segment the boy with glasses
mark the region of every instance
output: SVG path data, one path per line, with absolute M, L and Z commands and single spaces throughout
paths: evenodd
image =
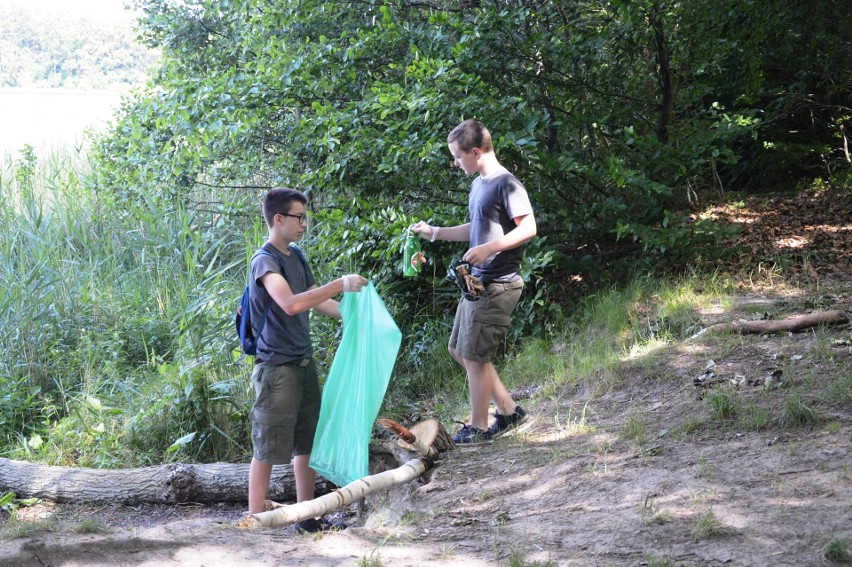
M 251 321 L 259 321 L 268 302 L 273 301 L 263 329 L 257 340 L 257 353 L 251 379 L 257 393 L 251 416 L 254 452 L 249 471 L 249 513 L 261 513 L 267 494 L 273 465 L 290 463 L 292 457 L 298 502 L 313 499 L 316 473 L 308 466 L 318 419 L 321 399 L 316 367 L 313 360 L 308 311 L 312 309 L 340 320 L 339 303 L 332 298 L 342 292 L 359 292 L 369 281 L 357 274 L 347 275 L 319 287 L 301 251 L 290 245 L 299 240 L 307 228 L 306 197 L 300 192 L 286 187 L 269 190 L 261 207 L 269 230 L 268 240 L 252 258 L 250 265 L 250 295 Z M 294 525 L 298 532 L 315 532 L 334 527 L 324 520 L 311 518 Z

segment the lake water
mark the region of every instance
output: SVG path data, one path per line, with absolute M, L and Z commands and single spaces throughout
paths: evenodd
M 86 129 L 104 132 L 120 104 L 121 94 L 102 92 L 85 92 L 58 90 L 36 90 L 0 89 L 0 160 L 4 160 L 11 154 L 16 156 L 24 144 L 31 144 L 39 153 L 70 147 L 84 146 Z

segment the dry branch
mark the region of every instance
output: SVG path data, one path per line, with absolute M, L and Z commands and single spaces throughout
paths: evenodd
M 717 333 L 728 332 L 746 334 L 767 334 L 783 332 L 797 332 L 823 324 L 827 325 L 848 324 L 849 318 L 845 312 L 841 310 L 828 311 L 814 312 L 810 314 L 789 319 L 776 320 L 747 321 L 731 323 L 721 323 L 710 326 L 689 338 L 691 340 L 706 333 Z
M 297 522 L 309 518 L 318 517 L 359 500 L 369 495 L 410 481 L 420 476 L 426 471 L 429 461 L 424 458 L 416 458 L 397 468 L 357 480 L 333 492 L 312 500 L 290 505 L 279 505 L 275 503 L 267 503 L 267 506 L 273 506 L 272 510 L 248 516 L 239 525 L 243 528 L 273 527 Z
M 390 419 L 379 419 L 378 423 L 399 437 L 398 446 L 420 453 L 421 457 L 410 460 L 398 468 L 392 469 L 357 480 L 333 492 L 315 499 L 291 505 L 281 505 L 269 500 L 265 501 L 266 511 L 249 516 L 239 524 L 244 528 L 272 527 L 321 516 L 342 507 L 362 499 L 374 493 L 406 483 L 422 475 L 431 465 L 433 460 L 440 452 L 453 448 L 454 444 L 450 436 L 438 420 L 432 419 L 416 424 L 410 430 Z

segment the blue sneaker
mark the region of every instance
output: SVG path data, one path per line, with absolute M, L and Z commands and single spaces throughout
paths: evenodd
M 492 440 L 492 434 L 490 430 L 484 430 L 468 425 L 463 424 L 462 428 L 453 436 L 454 443 L 461 444 L 471 444 L 488 442 Z
M 528 419 L 528 415 L 524 409 L 519 405 L 517 405 L 515 411 L 510 415 L 503 415 L 495 412 L 495 422 L 488 428 L 492 438 L 496 438 L 502 435 L 511 429 L 523 423 Z

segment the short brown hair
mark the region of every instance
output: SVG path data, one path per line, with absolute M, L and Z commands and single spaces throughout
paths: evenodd
M 468 152 L 475 148 L 479 148 L 482 152 L 487 153 L 493 151 L 493 146 L 490 132 L 480 121 L 473 119 L 468 119 L 461 123 L 452 130 L 447 138 L 448 144 L 455 142 L 461 151 Z
M 267 226 L 272 227 L 274 223 L 274 218 L 276 214 L 288 214 L 294 201 L 300 202 L 307 205 L 307 199 L 304 194 L 294 189 L 281 187 L 269 190 L 264 198 L 262 210 Z

